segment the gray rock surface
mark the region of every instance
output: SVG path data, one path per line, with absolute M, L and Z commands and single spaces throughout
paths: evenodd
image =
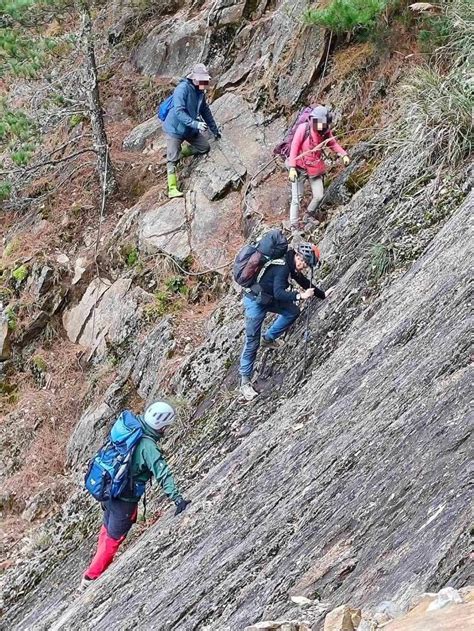
M 69 338 L 72 342 L 85 346 L 89 349 L 89 357 L 94 356 L 98 359 L 105 357 L 109 345 L 116 349 L 128 339 L 132 331 L 137 329 L 141 317 L 143 305 L 152 301 L 152 296 L 138 287 L 132 287 L 132 282 L 130 278 L 120 278 L 114 282 L 101 278 L 97 278 L 92 281 L 78 305 L 65 312 L 63 316 L 63 323 Z
M 183 9 L 172 17 L 161 21 L 135 49 L 132 60 L 138 69 L 145 74 L 183 77 L 197 60 L 206 60 L 220 93 L 235 86 L 245 84 L 255 101 L 274 100 L 286 106 L 295 104 L 311 83 L 324 56 L 325 46 L 323 30 L 313 27 L 304 27 L 300 18 L 307 5 L 306 0 L 277 0 L 276 4 L 263 0 L 256 2 L 231 2 L 221 0 L 209 4 L 210 11 L 198 13 Z M 219 32 L 227 28 L 232 30 L 239 19 L 241 25 L 231 37 L 222 37 Z M 241 19 L 251 17 L 253 21 L 247 24 Z
M 11 345 L 10 341 L 11 335 L 11 329 L 9 325 L 7 316 L 4 314 L 0 314 L 0 360 L 4 361 L 9 359 L 11 355 Z
M 41 603 L 33 591 L 10 615 L 10 628 L 60 629 L 153 628 L 159 623 L 165 629 L 206 627 L 228 630 L 241 629 L 259 619 L 278 619 L 288 606 L 288 591 L 311 598 L 318 592 L 328 601 L 378 603 L 385 595 L 402 604 L 423 588 L 443 580 L 445 559 L 460 566 L 466 552 L 465 532 L 469 521 L 469 496 L 467 489 L 468 426 L 469 356 L 468 292 L 470 239 L 464 227 L 473 207 L 473 197 L 450 219 L 413 266 L 381 293 L 373 308 L 354 316 L 328 354 L 321 345 L 328 326 L 336 326 L 339 311 L 354 285 L 354 270 L 342 271 L 336 294 L 325 307 L 330 311 L 316 333 L 319 355 L 303 380 L 295 381 L 299 367 L 291 346 L 302 341 L 303 329 L 297 326 L 283 355 L 266 361 L 267 380 L 280 393 L 265 394 L 249 407 L 216 392 L 196 423 L 213 424 L 212 408 L 220 410 L 216 432 L 227 435 L 217 461 L 213 449 L 194 456 L 196 469 L 217 463 L 186 489 L 194 504 L 176 521 L 168 514 L 146 532 L 85 595 L 68 602 L 63 585 L 70 584 L 72 556 L 41 589 Z M 257 420 L 253 433 L 240 441 L 232 438 L 228 426 L 240 420 Z M 140 576 L 140 590 L 135 589 L 129 577 Z M 189 473 L 190 457 L 183 455 Z M 456 585 L 456 573 L 449 578 Z
M 69 440 L 67 449 L 68 465 L 74 469 L 85 465 L 87 461 L 97 450 L 104 441 L 113 421 L 123 408 L 128 406 L 127 399 L 132 390 L 136 391 L 145 401 L 151 402 L 153 398 L 161 396 L 161 389 L 166 378 L 166 362 L 174 347 L 174 340 L 170 318 L 163 318 L 148 334 L 145 340 L 141 337 L 129 337 L 126 359 L 117 377 L 107 390 L 100 403 L 93 402 L 81 416 Z
M 140 212 L 138 237 L 141 249 L 148 253 L 163 251 L 180 259 L 185 259 L 191 252 L 188 234 L 188 221 L 185 198 L 177 198 L 161 204 L 143 206 L 141 201 L 134 208 Z
M 122 144 L 124 149 L 130 151 L 142 151 L 146 146 L 152 142 L 155 143 L 161 139 L 162 141 L 162 146 L 165 148 L 166 144 L 163 139 L 163 132 L 161 123 L 155 115 L 153 117 L 136 126 L 124 139 Z
M 173 330 L 172 316 L 139 327 L 143 305 L 154 298 L 129 282 L 142 282 L 134 268 L 112 276 L 104 291 L 86 274 L 69 293 L 70 308 L 64 320 L 74 340 L 92 344 L 95 362 L 114 362 L 114 380 L 103 396 L 91 396 L 68 444 L 68 464 L 80 487 L 84 464 L 103 441 L 116 414 L 126 406 L 138 410 L 156 396 L 173 396 L 181 416 L 164 447 L 180 488 L 193 503 L 178 519 L 155 484 L 149 498 L 149 514 L 156 514 L 145 530 L 135 526 L 110 570 L 82 596 L 75 590 L 96 542 L 101 510 L 81 491 L 70 497 L 55 516 L 24 542 L 19 563 L 1 575 L 1 630 L 134 629 L 235 631 L 273 620 L 282 631 L 295 631 L 303 617 L 313 631 L 321 631 L 326 613 L 346 602 L 374 613 L 363 621 L 385 623 L 391 618 L 388 609 L 376 610 L 387 599 L 402 611 L 419 591 L 437 591 L 446 584 L 460 591 L 471 580 L 468 561 L 470 424 L 470 264 L 472 248 L 468 227 L 473 207 L 462 169 L 436 173 L 400 150 L 383 158 L 366 142 L 348 169 L 334 179 L 325 202 L 331 218 L 320 244 L 324 263 L 318 274 L 318 283 L 335 290 L 325 303 L 314 301 L 288 334 L 282 350 L 259 352 L 255 384 L 261 396 L 247 405 L 235 393 L 244 326 L 239 293 L 231 289 L 208 319 L 207 337 L 201 347 L 188 349 L 180 369 L 181 330 Z M 199 0 L 178 8 L 171 18 L 156 20 L 135 51 L 135 64 L 146 73 L 182 73 L 190 63 L 202 58 L 210 65 L 217 83 L 213 107 L 224 138 L 208 155 L 186 160 L 178 174 L 187 194 L 184 200 L 166 201 L 162 187 L 155 187 L 122 217 L 109 242 L 111 250 L 125 240 L 143 253 L 189 251 L 198 266 L 213 267 L 236 252 L 243 227 L 261 229 L 257 222 L 277 223 L 289 191 L 285 173 L 264 168 L 249 190 L 250 178 L 266 163 L 286 124 L 282 117 L 270 123 L 259 112 L 298 108 L 314 75 L 320 72 L 325 43 L 319 30 L 304 28 L 300 18 L 307 2 Z M 28 444 L 28 409 L 22 409 L 0 426 L 3 475 L 16 471 L 23 456 L 16 443 Z M 371 162 L 369 182 L 354 194 L 348 175 L 364 166 L 363 159 Z M 48 291 L 39 317 L 49 318 L 62 296 Z M 389 265 L 378 277 L 373 249 L 385 252 Z M 16 498 L 5 495 L 0 500 L 2 510 L 9 511 Z M 172 2 L 157 3 L 155 17 L 162 14 Z M 349 103 L 354 78 L 343 83 Z M 153 131 L 144 148 L 153 151 Z M 309 600 L 303 611 L 295 596 Z M 41 503 L 31 502 L 32 517 Z M 256 212 L 244 223 L 248 207 Z M 451 605 L 429 615 L 449 612 Z
M 200 15 L 193 18 L 185 18 L 185 11 L 182 11 L 167 19 L 162 20 L 159 25 L 152 30 L 144 41 L 139 44 L 133 55 L 133 62 L 142 73 L 153 75 L 173 75 L 179 77 L 185 76 L 191 69 L 193 64 L 201 57 L 201 52 L 205 41 L 206 23 Z M 204 56 L 207 50 L 203 50 Z

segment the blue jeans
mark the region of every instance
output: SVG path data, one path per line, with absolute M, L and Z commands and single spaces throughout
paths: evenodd
M 267 313 L 275 313 L 279 315 L 264 335 L 267 340 L 274 340 L 281 336 L 293 323 L 297 318 L 300 312 L 299 308 L 293 303 L 287 303 L 274 301 L 269 304 L 264 306 L 259 304 L 253 299 L 246 295 L 243 300 L 243 304 L 245 309 L 245 328 L 246 336 L 244 348 L 240 360 L 240 367 L 239 372 L 241 376 L 252 376 L 254 365 L 260 343 L 262 325 Z

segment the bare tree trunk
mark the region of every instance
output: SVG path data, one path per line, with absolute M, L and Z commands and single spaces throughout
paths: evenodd
M 108 196 L 117 190 L 117 184 L 113 167 L 109 157 L 108 144 L 104 123 L 100 99 L 97 68 L 96 63 L 92 29 L 92 22 L 89 7 L 86 0 L 77 0 L 82 18 L 82 43 L 86 58 L 86 83 L 85 87 L 91 121 L 93 136 L 94 148 L 97 154 L 99 176 L 102 186 Z

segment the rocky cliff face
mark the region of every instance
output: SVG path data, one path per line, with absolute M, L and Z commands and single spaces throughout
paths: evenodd
M 149 401 L 164 393 L 173 397 L 182 418 L 168 446 L 170 463 L 191 506 L 177 519 L 154 488 L 149 512 L 161 515 L 145 527 L 136 527 L 122 553 L 103 577 L 80 596 L 75 590 L 98 534 L 99 508 L 80 491 L 75 491 L 23 552 L 23 561 L 3 575 L 4 629 L 138 629 L 237 631 L 262 618 L 297 618 L 301 612 L 290 596 L 321 599 L 332 608 L 348 601 L 368 608 L 390 598 L 403 609 L 415 594 L 449 585 L 461 588 L 469 583 L 468 552 L 469 493 L 468 488 L 470 349 L 469 273 L 472 248 L 469 229 L 474 204 L 463 165 L 434 172 L 408 146 L 380 152 L 377 139 L 353 143 L 351 168 L 332 176 L 323 205 L 324 219 L 311 236 L 319 241 L 324 261 L 318 282 L 335 290 L 326 302 L 309 306 L 309 338 L 301 317 L 278 353 L 261 351 L 257 368 L 260 398 L 246 405 L 236 395 L 238 358 L 244 338 L 240 295 L 230 286 L 205 322 L 203 343 L 183 350 L 184 322 L 174 327 L 175 314 L 167 314 L 150 325 L 148 315 L 155 298 L 139 273 L 113 268 L 113 252 L 125 240 L 148 258 L 162 251 L 184 263 L 191 254 L 202 269 L 214 268 L 220 289 L 227 262 L 251 230 L 260 230 L 286 217 L 288 192 L 283 169 L 270 163 L 270 151 L 287 124 L 283 117 L 255 107 L 273 102 L 290 109 L 306 94 L 315 94 L 326 52 L 324 33 L 302 27 L 298 18 L 307 3 L 226 1 L 180 7 L 180 19 L 165 16 L 137 43 L 131 58 L 141 73 L 176 73 L 199 55 L 220 71 L 213 108 L 225 140 L 205 158 L 194 160 L 184 169 L 185 199 L 164 201 L 159 184 L 125 212 L 100 250 L 114 273 L 93 279 L 86 273 L 62 310 L 62 323 L 70 341 L 86 347 L 88 362 L 101 366 L 113 351 L 117 374 L 102 397 L 89 397 L 68 442 L 68 467 L 79 485 L 84 465 L 106 435 L 116 412 L 131 401 Z M 163 149 L 161 130 L 150 121 L 124 138 L 129 150 L 159 153 Z M 111 28 L 118 38 L 128 31 L 126 11 Z M 312 630 L 321 629 L 325 608 L 312 611 Z M 341 87 L 321 84 L 328 99 L 341 97 Z M 371 73 L 382 72 L 372 56 L 366 63 Z M 369 99 L 376 99 L 376 89 L 370 82 Z M 302 347 L 308 341 L 306 366 Z M 349 105 L 342 99 L 338 115 Z M 165 2 L 163 12 L 177 9 Z

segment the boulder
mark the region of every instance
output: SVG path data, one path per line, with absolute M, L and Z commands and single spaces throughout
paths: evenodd
M 222 154 L 216 160 L 225 164 L 227 168 L 237 176 L 241 175 L 243 169 L 247 170 L 250 176 L 271 158 L 269 150 L 271 145 L 267 143 L 264 126 L 264 118 L 262 113 L 252 111 L 250 104 L 241 96 L 230 91 L 212 103 L 211 110 L 216 121 L 222 132 L 222 138 L 211 152 Z
M 200 264 L 201 268 L 213 270 L 233 261 L 235 252 L 241 243 L 241 237 L 239 233 L 241 212 L 240 207 L 240 196 L 236 193 L 228 195 L 220 203 L 210 203 L 202 191 L 198 190 L 193 193 L 189 193 L 187 197 L 190 201 L 192 215 L 191 228 L 191 249 L 194 257 Z M 225 269 L 218 269 L 220 273 L 225 273 Z
M 141 73 L 152 75 L 174 75 L 180 77 L 187 74 L 197 59 L 206 57 L 207 48 L 203 51 L 203 46 L 207 41 L 205 37 L 207 26 L 205 19 L 200 16 L 186 20 L 179 13 L 166 20 L 162 20 L 147 36 L 138 46 L 133 53 L 132 60 L 134 64 Z
M 0 316 L 0 361 L 8 360 L 11 356 L 11 345 L 10 341 L 11 335 L 11 329 L 8 323 L 7 317 L 3 313 Z
M 95 305 L 97 305 L 104 293 L 111 287 L 112 283 L 108 279 L 102 278 L 97 278 L 92 281 L 80 302 L 77 306 L 65 312 L 63 316 L 63 324 L 70 340 L 74 343 L 79 343 L 86 322 L 90 318 Z
M 242 1 L 236 0 L 222 0 L 213 5 L 209 14 L 209 24 L 215 27 L 219 26 L 220 27 L 232 24 L 238 24 L 242 18 L 247 4 L 248 4 L 247 0 Z
M 347 605 L 341 605 L 327 614 L 324 623 L 324 631 L 356 631 L 361 619 L 361 610 L 352 608 Z
M 37 299 L 44 295 L 51 287 L 53 283 L 53 278 L 54 272 L 53 268 L 47 265 L 35 265 L 32 272 L 28 277 L 27 286 L 32 292 L 36 299 Z
M 82 278 L 90 263 L 90 258 L 83 256 L 81 256 L 76 259 L 74 266 L 74 275 L 71 282 L 72 285 L 76 285 Z
M 247 172 L 245 165 L 242 162 L 236 147 L 225 138 L 218 142 L 211 142 L 211 150 L 207 156 L 198 158 L 193 161 L 193 169 L 188 188 L 195 191 L 197 190 L 202 191 L 209 201 L 217 200 L 223 197 L 231 190 L 237 189 L 243 182 Z
M 301 15 L 307 7 L 305 0 L 288 1 L 281 0 L 276 3 L 273 13 L 240 29 L 233 40 L 233 63 L 218 79 L 218 87 L 221 92 L 231 87 L 245 82 L 251 85 L 255 99 L 271 99 L 280 105 L 291 106 L 297 103 L 305 89 L 311 82 L 324 55 L 325 47 L 324 31 L 317 27 L 305 27 L 301 21 Z
M 185 259 L 191 252 L 187 230 L 188 223 L 185 198 L 177 198 L 163 204 L 156 204 L 150 203 L 150 196 L 146 195 L 134 208 L 139 210 L 140 214 L 138 222 L 138 233 L 140 248 L 149 253 L 163 251 L 179 259 Z
M 118 351 L 121 344 L 127 340 L 138 327 L 138 323 L 141 317 L 143 304 L 153 300 L 152 296 L 138 287 L 132 287 L 132 281 L 128 278 L 122 278 L 112 283 L 106 279 L 96 278 L 91 282 L 79 304 L 64 313 L 63 318 L 63 323 L 70 341 L 86 346 L 90 349 L 89 359 L 94 355 L 98 359 L 104 357 L 107 352 L 107 346 L 111 345 Z
M 462 599 L 457 590 L 450 587 L 441 590 L 438 595 L 426 595 L 419 604 L 403 616 L 384 625 L 384 631 L 462 631 L 474 628 L 474 590 L 471 585 L 466 591 Z M 448 606 L 432 608 L 432 605 L 442 602 L 449 602 Z M 446 598 L 448 594 L 448 589 L 450 598 Z
M 159 141 L 161 138 L 163 149 L 166 145 L 163 134 L 161 123 L 157 117 L 153 115 L 153 117 L 136 126 L 132 130 L 124 139 L 122 144 L 124 149 L 128 151 L 142 151 L 151 142 Z
M 433 611 L 447 606 L 453 603 L 462 603 L 463 599 L 457 590 L 451 587 L 446 587 L 439 592 L 435 601 L 434 601 L 428 606 L 427 611 Z

